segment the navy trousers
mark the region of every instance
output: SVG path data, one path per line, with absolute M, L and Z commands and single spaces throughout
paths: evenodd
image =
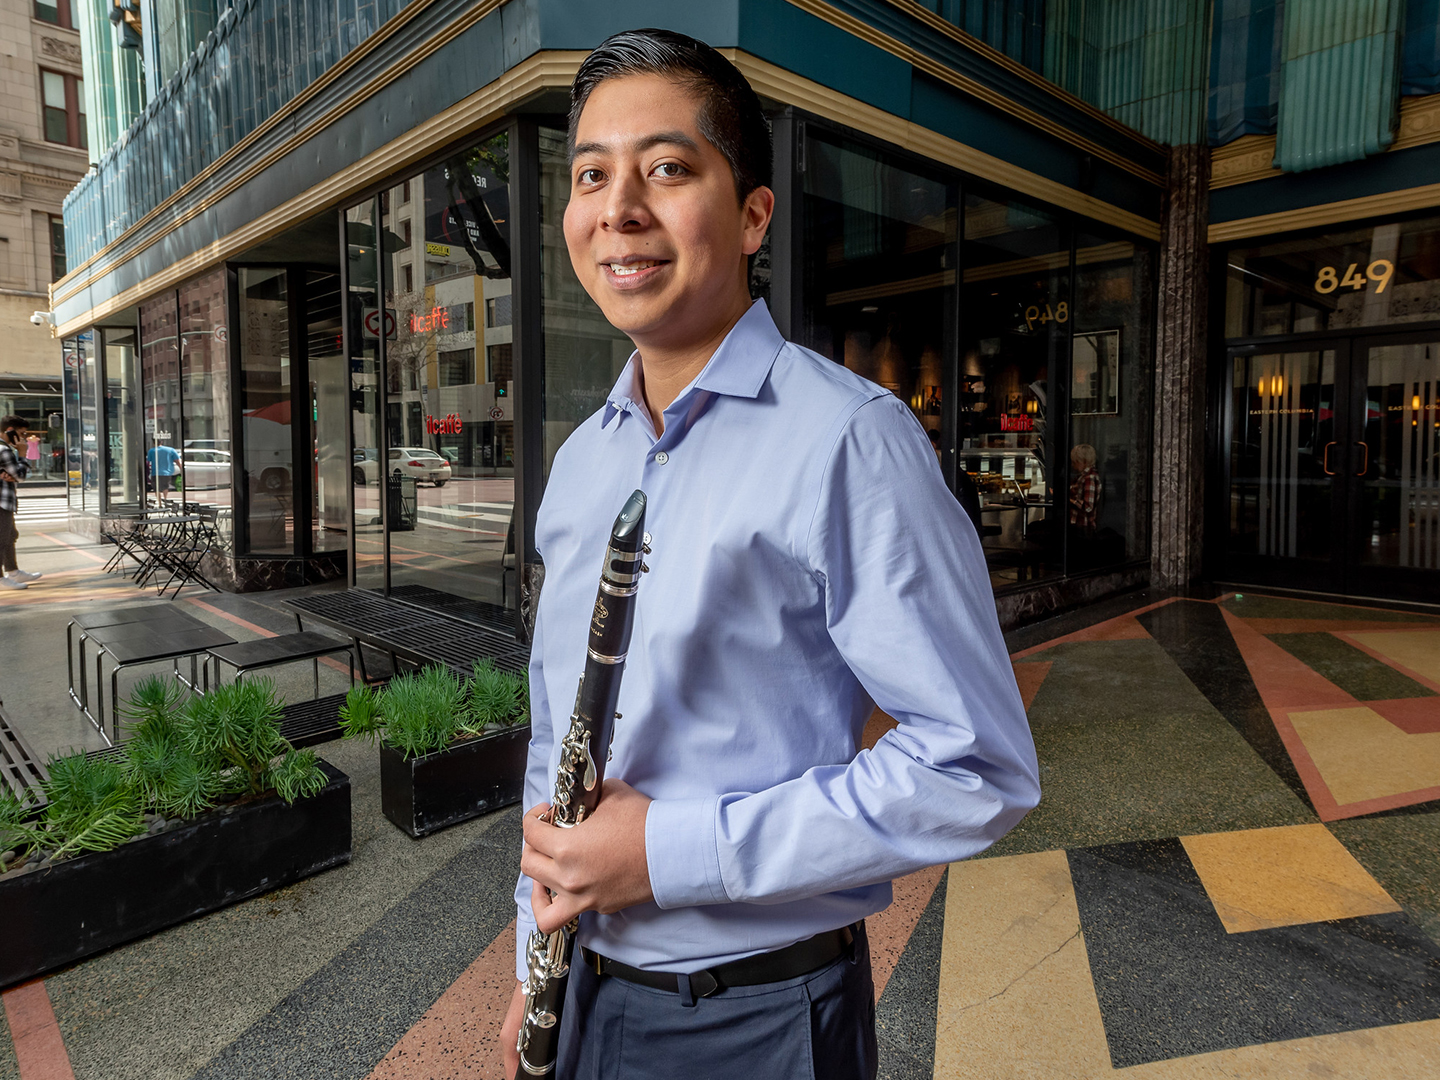
M 651 989 L 613 977 L 601 977 L 582 963 L 578 949 L 570 975 L 556 1080 L 875 1080 L 877 1066 L 874 996 L 868 942 L 863 932 L 856 939 L 853 957 L 844 955 L 808 975 L 781 982 L 722 990 L 687 1007 L 678 994 Z

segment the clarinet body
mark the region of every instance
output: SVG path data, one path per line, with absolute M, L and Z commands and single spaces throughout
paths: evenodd
M 638 488 L 628 499 L 614 523 L 601 574 L 598 593 L 591 620 L 586 661 L 568 731 L 563 738 L 548 822 L 567 829 L 583 821 L 598 805 L 614 727 L 619 691 L 634 620 L 635 596 L 648 548 L 644 531 L 646 497 Z M 515 1078 L 554 1076 L 561 1019 L 578 924 L 577 918 L 549 935 L 533 930 L 526 944 L 525 1007 L 517 1044 L 520 1064 Z

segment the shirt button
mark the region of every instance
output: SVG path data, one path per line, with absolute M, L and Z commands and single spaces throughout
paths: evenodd
M 656 454 L 654 459 L 657 464 L 662 465 L 666 464 L 668 461 L 668 454 L 662 451 Z

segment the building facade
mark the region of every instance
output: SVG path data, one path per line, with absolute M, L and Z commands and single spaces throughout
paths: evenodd
M 965 472 L 982 493 L 982 544 L 1003 620 L 1010 622 L 1146 582 L 1176 586 L 1203 572 L 1240 580 L 1276 579 L 1308 560 L 1314 525 L 1328 511 L 1335 578 L 1294 570 L 1295 587 L 1347 592 L 1433 586 L 1420 550 L 1434 443 L 1406 457 L 1398 426 L 1427 414 L 1404 396 L 1430 374 L 1423 315 L 1427 234 L 1428 98 L 1396 75 L 1354 130 L 1316 134 L 1290 94 L 1314 56 L 1381 57 L 1375 70 L 1339 65 L 1352 90 L 1392 69 L 1414 78 L 1437 51 L 1418 47 L 1424 2 L 1375 4 L 1368 36 L 1295 0 L 1241 3 L 917 2 L 913 0 L 727 0 L 695 10 L 551 0 L 381 0 L 300 8 L 268 0 L 245 0 L 215 12 L 213 27 L 149 101 L 67 202 L 65 222 L 77 265 L 52 294 L 68 357 L 67 425 L 82 460 L 70 507 L 79 530 L 177 490 L 218 525 L 211 576 L 240 589 L 340 578 L 405 597 L 442 595 L 514 605 L 538 570 L 532 527 L 556 448 L 603 400 L 631 351 L 575 282 L 559 227 L 570 187 L 563 135 L 567 88 L 584 53 L 614 30 L 660 23 L 712 42 L 738 65 L 765 100 L 775 143 L 777 215 L 751 281 L 787 336 L 875 380 L 911 405 L 953 487 Z M 1375 574 L 1346 576 L 1360 540 L 1334 534 L 1356 505 L 1384 518 Z M 1353 408 L 1373 395 L 1361 369 L 1400 380 L 1384 393 L 1402 406 L 1382 439 Z M 1369 362 L 1371 329 L 1400 320 L 1405 330 Z M 1317 503 L 1315 469 L 1334 490 Z M 1388 454 L 1360 460 L 1372 439 Z
M 87 170 L 88 162 L 80 43 L 64 1 L 4 0 L 0 5 L 0 332 L 6 344 L 0 363 L 0 413 L 23 415 L 39 439 L 38 473 L 43 477 L 63 477 L 64 447 L 60 423 L 50 429 L 49 418 L 60 416 L 61 344 L 51 336 L 49 323 L 31 321 L 36 312 L 49 312 L 49 284 L 67 272 L 62 210 L 65 196 Z

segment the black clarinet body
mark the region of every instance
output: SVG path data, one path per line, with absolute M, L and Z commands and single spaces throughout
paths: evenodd
M 642 557 L 649 552 L 644 531 L 646 497 L 638 488 L 628 499 L 614 523 L 601 574 L 598 593 L 591 620 L 586 661 L 568 731 L 564 735 L 548 821 L 556 827 L 570 828 L 584 820 L 598 805 L 617 714 L 615 710 L 634 621 L 635 599 L 639 578 L 646 569 Z M 517 1045 L 520 1063 L 515 1079 L 554 1076 L 561 1019 L 578 924 L 577 918 L 549 935 L 533 931 L 526 944 L 525 1008 Z

